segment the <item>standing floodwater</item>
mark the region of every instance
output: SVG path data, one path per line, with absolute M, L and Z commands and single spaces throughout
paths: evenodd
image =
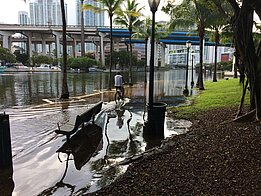
M 141 153 L 148 149 L 160 144 L 160 140 L 143 137 L 143 124 L 146 117 L 146 97 L 148 89 L 144 84 L 144 73 L 136 72 L 133 78 L 135 85 L 126 89 L 125 94 L 127 98 L 122 106 L 116 105 L 113 99 L 115 92 L 104 92 L 108 84 L 108 73 L 68 73 L 68 83 L 70 94 L 70 100 L 63 102 L 58 101 L 61 89 L 61 73 L 18 73 L 0 74 L 0 103 L 1 111 L 7 113 L 10 117 L 11 134 L 13 157 L 13 180 L 15 185 L 12 194 L 21 196 L 26 195 L 69 195 L 73 193 L 77 195 L 94 191 L 107 184 L 127 169 L 126 165 L 116 164 L 127 158 Z M 96 123 L 101 134 L 94 135 L 94 143 L 98 148 L 92 152 L 91 157 L 87 154 L 76 154 L 57 152 L 66 140 L 65 136 L 57 135 L 54 131 L 57 127 L 57 123 L 64 123 L 71 119 L 74 119 L 76 115 L 84 112 L 90 106 L 99 101 L 104 101 L 102 112 L 96 117 Z M 185 70 L 169 70 L 155 73 L 155 100 L 166 102 L 169 106 L 184 103 L 185 99 L 183 94 Z M 165 137 L 175 134 L 183 133 L 190 124 L 185 121 L 176 121 L 166 118 L 165 127 Z M 77 138 L 84 140 L 85 136 L 81 135 Z M 82 160 L 84 156 L 88 157 L 88 161 Z

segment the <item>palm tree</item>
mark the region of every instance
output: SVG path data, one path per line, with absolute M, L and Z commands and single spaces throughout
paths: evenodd
M 220 42 L 221 37 L 221 33 L 219 32 L 224 32 L 225 29 L 228 29 L 228 24 L 229 22 L 227 16 L 226 18 L 226 13 L 227 13 L 230 12 L 227 10 L 225 14 L 220 12 L 216 9 L 215 5 L 210 2 L 206 5 L 212 10 L 212 14 L 209 16 L 210 24 L 210 28 L 214 31 L 212 34 L 214 37 L 215 46 L 214 65 L 213 82 L 217 82 L 217 78 L 216 74 L 217 70 L 217 52 L 218 46 Z M 228 9 L 231 7 L 228 5 L 227 4 L 227 2 L 223 2 L 226 6 L 220 5 L 227 8 Z
M 192 27 L 196 24 L 197 25 L 197 29 L 200 39 L 200 62 L 198 78 L 197 82 L 197 86 L 200 90 L 204 90 L 203 77 L 203 47 L 205 32 L 206 28 L 209 27 L 209 16 L 211 16 L 211 10 L 206 6 L 207 2 L 204 0 L 183 0 L 181 4 L 177 5 L 167 4 L 163 9 L 163 11 L 171 15 L 170 26 L 171 29 L 173 29 L 177 26 L 186 27 Z
M 136 38 L 143 38 L 145 42 L 145 64 L 144 69 L 145 75 L 144 82 L 147 83 L 146 72 L 147 72 L 146 68 L 148 63 L 147 60 L 147 54 L 148 40 L 151 35 L 151 25 L 152 21 L 150 17 L 146 17 L 144 21 L 142 21 L 142 24 L 140 28 L 135 28 L 135 33 L 132 35 Z
M 67 99 L 69 98 L 69 94 L 67 80 L 67 48 L 66 31 L 66 18 L 64 4 L 64 0 L 60 0 L 61 5 L 62 21 L 62 31 L 63 49 L 63 58 L 62 75 L 62 88 L 61 99 Z M 58 45 L 57 47 L 59 47 Z
M 115 12 L 120 6 L 123 1 L 124 0 L 95 0 L 98 2 L 104 5 L 104 8 L 102 9 L 98 7 L 92 6 L 94 5 L 87 4 L 83 5 L 83 9 L 90 9 L 97 12 L 105 11 L 109 15 L 110 23 L 110 58 L 109 75 L 109 90 L 111 90 L 112 81 L 111 80 L 112 60 L 113 47 L 112 32 L 112 22 L 113 16 Z
M 141 24 L 141 20 L 138 18 L 141 16 L 140 12 L 143 8 L 144 7 L 138 8 L 139 4 L 136 0 L 127 0 L 126 4 L 124 5 L 124 9 L 118 9 L 116 13 L 117 17 L 114 20 L 116 24 L 118 24 L 123 25 L 127 27 L 129 31 L 129 45 L 130 49 L 129 76 L 129 85 L 132 85 L 132 45 L 131 41 L 133 32 L 133 28 L 136 26 L 140 26 Z
M 63 99 L 67 99 L 69 98 L 69 94 L 67 80 L 67 48 L 66 31 L 66 18 L 64 4 L 64 0 L 60 0 L 61 8 L 62 18 L 62 22 L 63 30 L 62 28 L 63 40 L 63 58 L 62 75 L 62 92 L 60 98 Z M 26 2 L 26 0 L 23 1 Z M 58 45 L 57 47 L 59 47 Z
M 80 0 L 81 6 L 81 11 L 80 9 L 81 13 L 81 56 L 84 57 L 85 53 L 85 42 L 84 27 L 84 13 L 82 9 L 83 5 L 83 1 L 85 0 Z

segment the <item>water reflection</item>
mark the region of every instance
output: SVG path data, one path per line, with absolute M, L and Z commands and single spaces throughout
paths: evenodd
M 0 91 L 2 92 L 0 95 L 0 108 L 4 109 L 5 108 L 17 106 L 23 107 L 43 103 L 43 99 L 56 99 L 60 97 L 62 81 L 61 78 L 61 73 L 55 72 L 53 73 L 0 73 Z M 71 98 L 72 97 L 91 94 L 97 92 L 103 92 L 108 86 L 108 73 L 96 72 L 98 73 L 68 73 L 68 85 Z M 168 96 L 181 95 L 184 88 L 185 81 L 184 80 L 185 70 L 181 69 L 180 70 L 160 71 L 155 71 L 155 96 L 159 99 Z M 133 79 L 134 83 L 141 84 L 143 85 L 144 80 L 144 73 L 140 72 L 135 72 L 133 75 Z M 144 93 L 143 89 L 138 90 L 130 88 L 126 95 L 127 96 L 143 96 Z M 206 72 L 204 76 L 207 79 L 212 79 L 210 73 Z M 128 78 L 127 73 L 123 73 L 124 78 Z M 188 81 L 192 80 L 190 71 Z M 108 96 L 103 95 L 105 99 Z M 196 73 L 193 74 L 197 77 Z
M 70 157 L 70 153 L 67 153 L 67 156 L 65 169 L 64 173 L 60 181 L 55 184 L 54 186 L 50 187 L 47 189 L 38 194 L 38 196 L 42 196 L 51 195 L 57 191 L 57 190 L 61 188 L 66 189 L 66 192 L 71 194 L 73 194 L 74 190 L 75 190 L 75 186 L 72 185 L 64 182 L 64 179 L 68 170 L 69 162 L 70 158 L 68 157 Z
M 11 167 L 7 168 L 1 168 L 0 171 L 0 185 L 1 195 L 12 195 L 13 189 L 14 189 L 13 172 L 13 168 Z
M 57 150 L 58 154 L 58 158 L 61 163 L 65 162 L 65 169 L 62 177 L 60 181 L 55 184 L 54 186 L 47 189 L 40 193 L 39 195 L 53 195 L 51 194 L 58 190 L 56 189 L 67 187 L 69 190 L 70 194 L 73 194 L 76 187 L 77 186 L 73 185 L 64 182 L 69 166 L 69 161 L 73 160 L 74 162 L 75 167 L 77 170 L 81 170 L 82 168 L 91 158 L 96 156 L 102 148 L 103 143 L 102 140 L 102 128 L 94 124 L 91 124 L 86 126 L 83 130 L 81 130 L 74 135 L 70 138 L 70 142 L 67 141 Z M 67 156 L 65 161 L 64 161 L 59 157 L 60 153 L 65 153 Z
M 69 143 L 67 140 L 57 151 L 58 153 L 62 152 L 63 153 L 69 154 L 71 153 L 72 154 L 74 159 L 75 167 L 77 170 L 81 170 L 82 166 L 84 166 L 90 159 L 93 156 L 102 148 L 102 129 L 101 127 L 94 124 L 89 124 L 91 125 L 87 125 L 84 129 L 79 131 L 74 135 L 70 138 Z
M 0 74 L 0 88 L 1 92 L 3 92 L 0 96 L 1 104 L 0 108 L 4 108 L 12 106 L 23 106 L 42 103 L 42 99 L 51 98 L 59 98 L 61 89 L 61 73 L 19 73 L 7 74 L 3 73 L 5 74 Z M 71 98 L 72 97 L 80 95 L 89 94 L 98 89 L 107 88 L 107 75 L 99 73 L 93 74 L 82 73 L 80 74 L 68 74 L 68 85 Z
M 108 75 L 107 73 L 77 74 L 68 74 L 68 82 L 71 98 L 65 102 L 60 102 L 58 99 L 61 87 L 61 73 L 36 73 L 0 74 L 0 95 L 0 107 L 10 115 L 14 166 L 14 177 L 15 187 L 12 195 L 50 195 L 54 194 L 67 195 L 79 195 L 94 191 L 105 185 L 126 170 L 127 166 L 117 164 L 128 157 L 141 153 L 155 145 L 159 145 L 162 138 L 143 138 L 143 124 L 146 117 L 146 97 L 149 88 L 144 84 L 144 73 L 136 72 L 133 78 L 135 85 L 131 87 L 126 87 L 125 94 L 127 98 L 124 105 L 116 106 L 114 100 L 114 91 L 106 91 Z M 57 123 L 62 124 L 75 117 L 78 113 L 83 113 L 90 104 L 96 103 L 100 100 L 104 101 L 102 113 L 97 116 L 96 123 L 102 130 L 102 137 L 95 153 L 90 157 L 83 152 L 71 153 L 60 153 L 59 156 L 63 163 L 58 160 L 56 151 L 64 146 L 65 138 L 57 135 L 53 132 L 57 127 Z M 185 99 L 183 95 L 184 81 L 184 70 L 172 70 L 163 72 L 155 72 L 155 100 L 166 102 L 169 106 L 184 103 Z M 166 119 L 164 137 L 182 133 L 182 124 Z M 89 142 L 78 143 L 83 146 Z

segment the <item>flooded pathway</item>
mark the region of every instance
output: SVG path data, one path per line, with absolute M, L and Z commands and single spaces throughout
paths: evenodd
M 122 166 L 118 164 L 125 159 L 142 153 L 152 147 L 160 145 L 160 139 L 149 140 L 143 137 L 144 107 L 142 104 L 137 104 L 139 100 L 132 100 L 126 99 L 124 105 L 116 105 L 114 101 L 104 102 L 102 111 L 96 118 L 96 124 L 101 128 L 102 134 L 96 150 L 88 154 L 81 154 L 81 150 L 79 150 L 79 155 L 75 154 L 56 152 L 64 144 L 66 140 L 65 136 L 58 135 L 53 131 L 58 128 L 56 122 L 63 123 L 83 112 L 93 104 L 85 104 L 82 102 L 62 103 L 48 104 L 31 108 L 15 109 L 9 109 L 12 139 L 13 157 L 13 165 L 14 169 L 13 176 L 14 186 L 13 195 L 70 195 L 73 193 L 77 195 L 94 191 L 110 183 L 116 177 L 126 171 L 128 165 Z M 177 134 L 186 131 L 183 124 L 167 119 L 165 125 L 165 136 L 168 137 L 173 134 Z M 84 156 L 91 158 L 79 168 L 77 165 L 78 158 Z M 86 144 L 90 142 L 81 137 Z M 95 136 L 96 141 L 99 136 Z
M 0 97 L 3 111 L 10 116 L 11 135 L 13 159 L 13 178 L 14 188 L 10 188 L 10 193 L 14 196 L 43 195 L 80 195 L 85 193 L 92 192 L 108 184 L 116 177 L 126 171 L 128 165 L 119 165 L 122 161 L 135 155 L 140 154 L 149 149 L 160 145 L 161 139 L 186 132 L 191 123 L 184 121 L 177 121 L 166 118 L 165 123 L 164 138 L 154 139 L 143 137 L 143 125 L 146 118 L 146 101 L 147 89 L 142 82 L 137 81 L 134 86 L 126 89 L 126 99 L 123 105 L 116 105 L 113 99 L 114 95 L 114 91 L 109 92 L 102 90 L 106 82 L 99 84 L 94 80 L 95 76 L 90 76 L 94 78 L 91 85 L 92 92 L 83 93 L 79 91 L 86 89 L 75 84 L 77 90 L 73 92 L 69 101 L 61 102 L 54 96 L 50 93 L 46 96 L 45 89 L 54 89 L 56 79 L 52 80 L 53 82 L 48 81 L 48 88 L 40 82 L 37 88 L 32 88 L 28 95 L 28 81 L 14 91 L 11 97 L 7 99 Z M 84 112 L 91 106 L 99 101 L 103 101 L 102 112 L 97 115 L 95 122 L 98 131 L 91 136 L 82 133 L 75 136 L 77 143 L 79 139 L 83 146 L 90 145 L 90 137 L 93 137 L 91 145 L 98 147 L 88 152 L 84 152 L 80 149 L 75 153 L 65 153 L 56 151 L 62 147 L 66 141 L 65 136 L 55 134 L 57 123 L 61 124 L 65 123 L 69 120 L 74 119 L 76 115 Z M 182 94 L 184 84 L 183 80 L 177 78 L 171 82 L 173 74 L 176 76 L 178 75 L 175 71 L 172 75 L 158 73 L 155 83 L 155 100 L 165 102 L 170 106 L 184 103 L 185 98 Z M 12 84 L 8 83 L 9 86 L 16 86 L 23 81 L 35 77 L 26 75 L 26 77 L 19 78 L 18 83 Z M 7 97 L 10 90 L 7 86 L 0 86 L 5 89 L 3 97 Z M 0 77 L 2 84 L 7 82 L 6 77 Z M 22 96 L 17 96 L 23 92 L 27 92 Z M 50 77 L 48 74 L 41 77 Z M 101 78 L 107 78 L 104 76 L 98 76 Z M 7 76 L 16 78 L 16 76 Z M 77 78 L 81 77 L 77 74 Z

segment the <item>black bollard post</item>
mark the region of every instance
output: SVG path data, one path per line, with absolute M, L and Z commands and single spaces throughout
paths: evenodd
M 14 182 L 12 177 L 13 175 L 12 155 L 11 142 L 10 132 L 9 115 L 4 114 L 0 114 L 0 188 L 1 192 L 0 195 L 12 195 L 12 194 L 14 187 Z
M 160 102 L 154 102 L 153 105 L 153 110 L 151 114 L 150 121 L 145 122 L 144 127 L 144 132 L 142 132 L 146 135 L 157 136 L 164 136 L 164 131 L 165 113 L 167 105 L 166 103 Z
M 4 114 L 0 114 L 0 169 L 13 167 L 12 166 L 12 156 L 11 141 L 10 132 L 9 115 Z

